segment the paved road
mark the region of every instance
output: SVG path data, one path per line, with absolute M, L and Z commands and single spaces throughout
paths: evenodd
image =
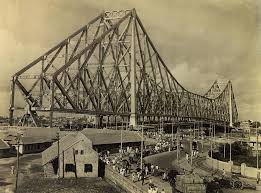
M 185 160 L 185 152 L 189 152 L 190 148 L 189 141 L 184 140 L 183 142 L 184 146 L 184 150 L 182 151 L 181 152 L 180 161 L 177 163 L 176 161 L 177 155 L 176 151 L 162 153 L 150 156 L 145 158 L 145 160 L 149 162 L 159 166 L 161 168 L 166 168 L 177 169 L 177 165 L 180 167 L 182 167 L 186 169 L 188 169 L 191 167 L 189 163 Z M 211 175 L 212 171 L 211 168 L 208 167 L 205 162 L 205 159 L 201 158 L 199 159 L 194 159 L 193 163 L 195 163 L 194 168 L 193 166 L 195 172 L 198 173 L 202 176 L 204 176 Z M 226 193 L 256 193 L 259 191 L 243 189 L 245 190 L 229 189 L 224 189 L 223 192 Z M 209 143 L 205 144 L 204 143 L 204 148 L 203 150 L 205 153 L 209 151 L 210 147 Z M 199 142 L 199 150 L 201 153 L 201 145 Z M 254 183 L 253 179 L 250 183 Z
M 173 151 L 169 152 L 166 152 L 150 156 L 143 158 L 149 163 L 153 163 L 151 164 L 157 165 L 161 168 L 177 169 L 176 168 L 175 161 L 177 158 L 177 151 Z M 180 151 L 180 157 L 178 158 L 183 159 L 185 156 L 185 154 L 190 152 L 190 142 L 187 140 L 183 140 L 184 149 Z M 209 150 L 209 146 L 208 144 L 204 144 L 203 149 L 204 152 L 206 152 Z M 199 152 L 203 151 L 202 150 L 202 148 L 201 143 L 198 143 L 199 147 Z

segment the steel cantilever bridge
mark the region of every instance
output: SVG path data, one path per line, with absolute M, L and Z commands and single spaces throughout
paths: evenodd
M 152 42 L 134 8 L 134 10 L 104 12 L 31 63 L 12 76 L 11 87 L 10 125 L 13 124 L 14 111 L 26 109 L 26 114 L 35 126 L 40 126 L 39 113 L 48 111 L 50 119 L 50 126 L 52 126 L 54 113 L 70 113 L 94 115 L 101 121 L 105 117 L 120 117 L 128 120 L 129 125 L 135 126 L 142 121 L 146 123 L 165 121 L 201 121 L 223 123 L 231 126 L 233 122 L 237 121 L 238 115 L 231 82 L 215 82 L 204 96 L 187 91 L 173 76 Z

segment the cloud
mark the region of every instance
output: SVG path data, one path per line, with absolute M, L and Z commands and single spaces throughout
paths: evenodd
M 256 23 L 255 16 L 255 3 L 251 0 L 199 0 L 195 1 L 173 0 L 134 0 L 130 1 L 122 0 L 80 0 L 76 1 L 70 0 L 47 0 L 43 1 L 27 0 L 20 1 L 16 0 L 1 0 L 0 15 L 0 46 L 0 56 L 1 60 L 0 69 L 0 88 L 8 91 L 10 77 L 19 69 L 35 59 L 47 50 L 89 21 L 103 10 L 128 9 L 135 7 L 148 33 L 166 64 L 180 83 L 187 89 L 203 94 L 210 86 L 216 78 L 231 79 L 238 104 L 240 119 L 255 119 L 261 116 L 260 109 L 251 108 L 260 103 L 256 93 L 261 86 L 261 80 L 259 74 L 260 66 L 255 61 Z M 5 112 L 0 110 L 0 114 Z

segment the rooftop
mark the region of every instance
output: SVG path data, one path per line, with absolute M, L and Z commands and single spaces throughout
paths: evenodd
M 23 145 L 32 144 L 36 144 L 40 143 L 53 142 L 55 139 L 50 136 L 34 136 L 30 137 L 21 137 L 20 142 L 20 144 L 25 144 Z M 11 137 L 9 136 L 4 140 L 9 141 L 8 143 L 12 145 L 18 144 L 17 143 L 15 137 Z
M 77 132 L 72 132 L 74 133 L 70 133 L 65 136 L 60 138 L 59 143 L 59 154 L 63 154 L 61 153 L 67 150 L 76 144 L 80 142 L 84 142 L 90 144 L 91 147 L 91 141 L 82 134 L 83 133 Z M 49 162 L 53 160 L 57 157 L 58 157 L 58 144 L 56 141 L 53 145 L 44 151 L 42 153 L 42 165 L 44 165 Z
M 93 145 L 114 144 L 122 143 L 121 142 L 121 130 L 102 129 L 85 128 L 82 132 L 84 135 L 92 141 Z M 129 131 L 123 130 L 122 133 L 122 141 L 123 143 L 134 142 L 141 142 L 141 137 L 138 133 L 137 131 Z

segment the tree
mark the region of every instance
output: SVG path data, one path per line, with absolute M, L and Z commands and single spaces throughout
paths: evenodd
M 251 150 L 246 143 L 242 143 L 238 141 L 237 141 L 231 144 L 231 152 L 232 160 L 244 158 L 245 159 L 241 161 L 244 162 L 246 157 L 247 159 L 250 155 L 251 157 Z M 227 142 L 225 145 L 226 145 L 225 151 L 226 159 L 223 158 L 224 152 L 224 145 L 220 145 L 218 151 L 219 149 L 219 152 L 217 156 L 217 158 L 221 160 L 226 160 L 226 162 L 229 158 L 230 150 L 230 146 Z
M 233 126 L 236 127 L 240 127 L 240 122 L 237 122 L 233 123 Z
M 253 128 L 257 128 L 261 127 L 261 123 L 259 121 L 255 121 L 253 122 L 249 125 Z

